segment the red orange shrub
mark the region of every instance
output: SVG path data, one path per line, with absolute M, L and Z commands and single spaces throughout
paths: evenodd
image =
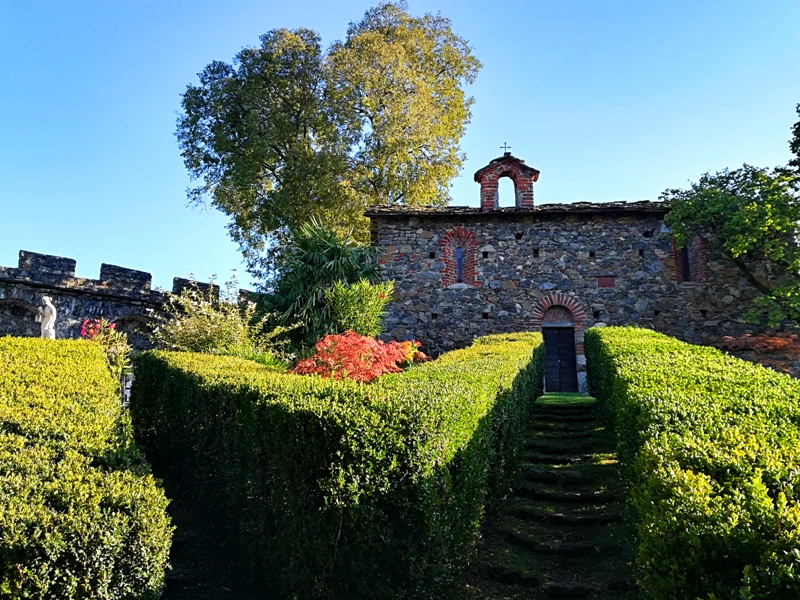
M 782 332 L 773 332 L 755 335 L 746 334 L 738 338 L 727 336 L 723 337 L 724 348 L 728 350 L 747 350 L 759 353 L 781 353 L 800 357 L 800 341 L 797 334 L 787 331 Z
M 731 353 L 740 358 L 752 361 L 785 373 L 791 373 L 791 361 L 800 357 L 800 341 L 797 334 L 790 331 L 772 331 L 756 335 L 746 334 L 740 337 L 723 336 L 720 348 Z
M 415 341 L 397 342 L 385 342 L 369 337 L 360 335 L 352 331 L 348 331 L 343 334 L 325 336 L 315 346 L 316 354 L 309 358 L 300 361 L 291 372 L 302 375 L 317 374 L 324 378 L 347 379 L 363 382 L 368 382 L 386 373 L 402 371 L 401 367 L 410 363 L 428 360 L 427 356 L 418 350 L 420 343 Z

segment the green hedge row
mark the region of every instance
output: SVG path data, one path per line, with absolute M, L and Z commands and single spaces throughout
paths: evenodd
M 636 558 L 641 584 L 654 599 L 702 599 L 800 598 L 800 382 L 788 376 L 728 356 L 713 348 L 690 345 L 645 329 L 607 328 L 587 330 L 585 342 L 590 387 L 615 424 L 619 452 L 631 485 L 632 503 L 638 514 Z
M 483 337 L 469 348 L 445 354 L 437 360 L 364 384 L 273 372 L 254 363 L 233 358 L 185 353 L 148 352 L 137 356 L 131 405 L 136 435 L 155 462 L 178 471 L 204 505 L 225 543 L 224 550 L 238 570 L 238 580 L 257 597 L 328 598 L 429 598 L 446 596 L 471 552 L 485 504 L 504 489 L 517 465 L 524 419 L 541 388 L 543 356 L 540 334 Z
M 133 445 L 129 418 L 123 412 L 115 384 L 99 345 L 87 341 L 0 338 L 0 598 L 117 599 L 159 598 L 171 539 L 171 527 L 165 511 L 167 500 L 154 481 L 140 451 Z

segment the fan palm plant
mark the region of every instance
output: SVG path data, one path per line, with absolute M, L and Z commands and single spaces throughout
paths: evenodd
M 316 221 L 311 221 L 293 232 L 289 246 L 285 249 L 274 291 L 262 297 L 262 307 L 268 312 L 277 313 L 282 324 L 303 323 L 293 333 L 295 342 L 306 347 L 313 346 L 327 331 L 331 320 L 330 309 L 325 300 L 325 291 L 337 282 L 354 283 L 364 279 L 374 283 L 378 278 L 377 249 L 359 244 L 350 234 L 342 235 L 325 229 Z

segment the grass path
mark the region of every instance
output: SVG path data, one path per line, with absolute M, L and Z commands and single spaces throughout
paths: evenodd
M 631 531 L 624 519 L 624 497 L 611 435 L 597 419 L 596 400 L 575 394 L 546 394 L 537 401 L 534 420 L 529 429 L 525 449 L 526 462 L 519 480 L 497 514 L 489 517 L 484 525 L 477 556 L 466 576 L 462 599 L 498 599 L 586 598 L 631 600 L 643 597 L 631 581 Z

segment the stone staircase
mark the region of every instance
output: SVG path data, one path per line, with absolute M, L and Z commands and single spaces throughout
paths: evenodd
M 486 519 L 476 559 L 466 574 L 462 598 L 525 599 L 564 598 L 631 599 L 644 597 L 634 584 L 631 569 L 632 557 L 631 532 L 624 518 L 625 502 L 611 435 L 598 420 L 595 400 L 577 395 L 552 394 L 539 398 L 525 448 L 525 465 L 518 482 L 498 512 Z

